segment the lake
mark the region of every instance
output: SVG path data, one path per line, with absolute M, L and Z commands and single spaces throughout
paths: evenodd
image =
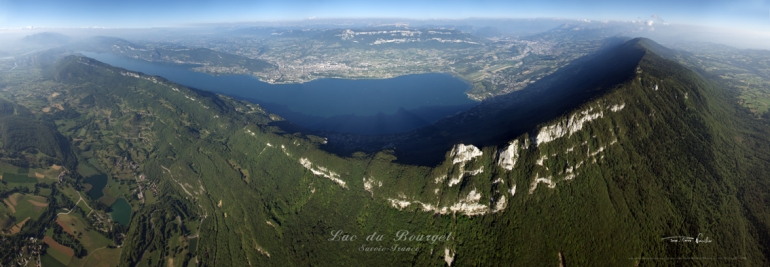
M 84 55 L 114 66 L 147 74 L 161 76 L 171 81 L 190 87 L 227 95 L 262 105 L 266 109 L 310 130 L 317 130 L 364 134 L 383 134 L 403 132 L 426 126 L 444 117 L 467 109 L 479 103 L 468 98 L 464 92 L 470 88 L 469 84 L 450 75 L 434 73 L 409 75 L 386 79 L 363 79 L 359 80 L 339 79 L 320 79 L 300 84 L 270 84 L 248 75 L 230 75 L 218 76 L 192 71 L 191 65 L 151 62 L 104 53 L 79 52 Z
M 87 193 L 91 198 L 93 200 L 97 200 L 103 196 L 103 190 L 106 185 L 108 181 L 108 178 L 106 174 L 99 174 L 84 178 L 84 182 L 93 186 Z
M 122 225 L 127 225 L 130 221 L 132 209 L 129 203 L 123 198 L 120 198 L 115 201 L 111 207 L 112 211 L 109 213 L 113 221 L 117 222 Z

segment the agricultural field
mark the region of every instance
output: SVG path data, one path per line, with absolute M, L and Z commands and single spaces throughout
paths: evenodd
M 91 229 L 90 225 L 79 215 L 74 213 L 57 215 L 56 223 L 63 228 L 65 232 L 73 236 L 89 251 L 94 251 L 100 248 L 106 247 L 113 244 L 112 240 L 108 239 L 103 235 L 96 231 Z
M 73 249 L 60 244 L 54 240 L 51 236 L 47 234 L 43 240 L 49 247 L 46 251 L 47 256 L 48 255 L 58 262 L 65 266 L 70 262 L 74 255 Z
M 61 170 L 61 166 L 54 165 L 48 168 L 35 168 L 31 169 L 15 167 L 4 163 L 0 165 L 1 180 L 10 183 L 27 184 L 31 184 L 43 182 L 44 183 L 55 182 Z
M 57 181 L 58 176 L 62 170 L 61 166 L 53 165 L 48 168 L 40 168 L 30 169 L 30 177 L 34 177 L 38 179 L 37 183 L 38 182 L 48 183 Z
M 754 114 L 761 115 L 767 113 L 770 108 L 770 90 L 752 87 L 746 87 L 741 93 L 739 97 L 739 103 L 750 109 Z
M 62 263 L 51 255 L 52 254 L 46 253 L 41 256 L 41 262 L 42 266 L 49 267 L 66 267 L 68 266 Z
M 35 183 L 37 182 L 37 178 L 31 177 L 27 174 L 12 173 L 6 172 L 2 174 L 3 177 L 3 181 L 5 181 L 9 183 Z
M 119 261 L 121 252 L 121 248 L 102 248 L 96 250 L 92 252 L 83 260 L 83 264 L 81 266 L 106 267 L 115 266 Z
M 48 206 L 48 201 L 44 198 L 46 197 L 15 193 L 2 201 L 9 206 L 0 208 L 0 212 L 4 212 L 6 215 L 0 218 L 6 218 L 5 222 L 0 224 L 7 226 L 7 219 L 10 215 L 17 219 L 14 221 L 23 221 L 27 219 L 36 220 Z
M 27 220 L 37 220 L 48 206 L 46 197 L 15 193 L 4 199 L 2 201 L 4 205 L 0 206 L 0 229 L 6 230 L 10 232 L 18 232 Z
M 687 59 L 683 59 L 682 63 L 692 66 L 700 67 L 708 71 L 718 74 L 719 79 L 730 87 L 738 90 L 737 102 L 742 106 L 746 108 L 757 117 L 763 117 L 770 118 L 770 76 L 770 72 L 766 71 L 770 68 L 770 55 L 761 51 L 749 50 L 739 50 L 716 45 L 705 46 L 705 52 L 696 52 L 693 58 Z
M 14 216 L 21 220 L 28 218 L 35 220 L 39 217 L 48 205 L 47 201 L 44 197 L 38 196 L 15 193 L 8 198 L 8 203 L 10 203 L 15 211 Z
M 22 228 L 29 220 L 29 218 L 27 218 L 18 223 L 14 224 L 14 225 L 7 229 L 3 229 L 3 233 L 5 234 L 12 235 L 19 233 L 22 229 Z

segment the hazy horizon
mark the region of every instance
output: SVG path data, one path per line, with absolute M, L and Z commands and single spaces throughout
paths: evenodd
M 533 3 L 494 1 L 374 1 L 362 2 L 341 0 L 321 1 L 305 1 L 301 0 L 274 2 L 230 1 L 173 1 L 152 2 L 144 0 L 129 2 L 106 2 L 87 0 L 66 1 L 22 1 L 0 0 L 0 34 L 10 36 L 14 33 L 19 36 L 44 31 L 51 31 L 78 36 L 104 35 L 125 37 L 149 33 L 155 30 L 173 29 L 175 33 L 185 32 L 197 34 L 207 32 L 204 28 L 260 26 L 267 27 L 287 27 L 378 26 L 402 23 L 410 26 L 463 25 L 496 27 L 510 36 L 521 36 L 551 29 L 564 22 L 591 21 L 593 26 L 602 26 L 602 22 L 622 24 L 630 30 L 620 33 L 629 37 L 650 37 L 662 42 L 675 39 L 690 41 L 712 42 L 741 48 L 770 49 L 770 1 L 763 0 L 723 1 L 718 0 L 669 2 L 656 0 L 643 2 L 623 2 L 596 0 L 575 2 L 571 1 L 550 0 Z M 546 23 L 510 26 L 505 20 L 541 20 Z M 506 32 L 505 27 L 515 28 Z M 502 23 L 488 23 L 496 20 Z
M 76 28 L 91 27 L 124 28 L 179 27 L 204 24 L 285 21 L 299 21 L 316 19 L 403 19 L 407 20 L 454 19 L 514 19 L 549 18 L 627 21 L 642 20 L 657 24 L 685 24 L 759 31 L 770 31 L 770 1 L 757 0 L 731 1 L 680 1 L 673 3 L 666 1 L 623 2 L 600 0 L 582 1 L 578 2 L 554 0 L 536 2 L 498 1 L 371 1 L 364 2 L 340 0 L 326 1 L 282 1 L 278 2 L 252 1 L 154 1 L 108 2 L 87 0 L 69 1 L 22 1 L 0 0 L 0 28 L 7 29 L 30 27 L 43 28 Z

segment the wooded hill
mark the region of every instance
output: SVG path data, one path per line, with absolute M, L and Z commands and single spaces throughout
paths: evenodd
M 515 103 L 498 112 L 479 113 L 477 108 L 442 121 L 417 140 L 437 147 L 430 153 L 412 154 L 414 159 L 435 162 L 426 166 L 404 164 L 404 144 L 395 146 L 397 152 L 355 153 L 343 157 L 323 151 L 324 138 L 286 131 L 271 124 L 278 118 L 257 105 L 180 86 L 164 79 L 115 68 L 84 57 L 65 57 L 50 72 L 49 80 L 68 86 L 67 101 L 81 116 L 71 119 L 80 127 L 99 129 L 104 136 L 116 132 L 141 133 L 141 139 L 104 139 L 91 145 L 91 149 L 121 152 L 140 164 L 138 171 L 159 184 L 159 202 L 144 205 L 132 215 L 119 265 L 165 266 L 170 259 L 207 266 L 445 266 L 534 265 L 597 266 L 703 266 L 710 265 L 765 266 L 770 264 L 770 189 L 770 147 L 768 128 L 735 104 L 734 96 L 720 85 L 719 80 L 686 68 L 664 56 L 666 51 L 650 40 L 634 39 L 575 63 L 531 88 L 506 98 Z M 412 234 L 453 237 L 442 241 L 393 240 L 402 229 Z M 708 238 L 710 242 L 671 243 L 663 238 L 677 236 Z M 410 248 L 405 251 L 366 251 L 365 247 L 391 247 Z M 180 237 L 197 240 L 196 246 L 177 247 Z M 382 242 L 365 239 L 375 232 L 384 236 Z M 349 241 L 333 238 L 340 229 Z

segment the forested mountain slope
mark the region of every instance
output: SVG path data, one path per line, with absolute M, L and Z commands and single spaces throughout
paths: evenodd
M 477 133 L 472 142 L 444 137 L 443 156 L 430 167 L 403 164 L 391 151 L 342 157 L 323 151 L 324 138 L 283 131 L 270 123 L 281 119 L 258 106 L 181 86 L 163 79 L 115 68 L 85 57 L 67 56 L 45 72 L 64 102 L 81 115 L 55 119 L 59 131 L 70 140 L 80 161 L 102 166 L 115 179 L 123 179 L 136 195 L 136 176 L 157 183 L 158 199 L 130 199 L 134 210 L 120 254 L 120 266 L 183 264 L 196 261 L 201 266 L 498 266 L 660 266 L 708 266 L 713 265 L 764 266 L 770 264 L 770 212 L 767 207 L 770 151 L 767 130 L 735 105 L 731 95 L 717 83 L 657 54 L 662 51 L 650 40 L 634 39 L 587 63 L 564 70 L 588 76 L 569 87 L 554 88 L 542 84 L 531 94 L 560 104 L 545 114 L 547 100 L 484 115 L 482 121 L 443 121 L 445 136 L 470 136 L 472 132 L 496 128 L 494 133 Z M 676 236 L 698 237 L 701 242 L 673 243 L 664 238 Z M 139 166 L 129 170 L 114 163 L 123 157 Z M 474 110 L 453 117 L 473 116 Z

